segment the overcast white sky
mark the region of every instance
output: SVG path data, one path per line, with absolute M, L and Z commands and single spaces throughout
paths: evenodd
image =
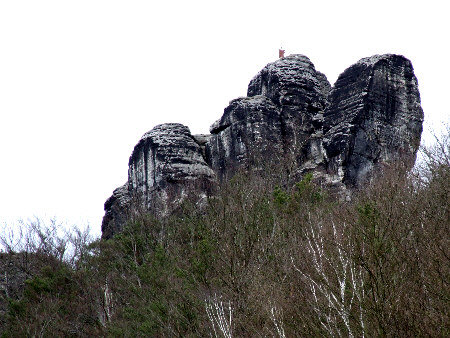
M 449 45 L 450 25 L 445 1 L 382 0 L 372 1 L 322 1 L 318 0 L 298 1 L 202 1 L 28 0 L 0 0 L 0 223 L 31 216 L 52 217 L 80 225 L 90 224 L 95 234 L 99 234 L 104 202 L 114 189 L 126 182 L 128 159 L 134 146 L 142 135 L 157 124 L 168 122 L 179 122 L 188 125 L 193 133 L 207 133 L 211 124 L 221 116 L 224 108 L 231 99 L 245 95 L 248 82 L 264 66 L 278 58 L 278 48 L 282 45 L 288 54 L 298 53 L 307 55 L 321 72 L 325 73 L 332 84 L 343 70 L 363 57 L 383 53 L 401 53 L 412 61 L 419 84 L 427 125 L 436 128 L 440 123 L 449 121 Z

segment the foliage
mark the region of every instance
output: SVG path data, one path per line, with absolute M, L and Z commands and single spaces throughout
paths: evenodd
M 428 164 L 417 173 L 407 172 L 401 163 L 392 164 L 349 201 L 341 201 L 316 186 L 312 175 L 307 174 L 292 188 L 258 174 L 241 173 L 223 185 L 205 209 L 200 211 L 187 201 L 179 214 L 159 221 L 145 214 L 135 216 L 124 230 L 112 239 L 92 241 L 80 231 L 60 240 L 54 232 L 37 229 L 43 236 L 26 236 L 28 245 L 21 248 L 30 252 L 27 264 L 32 266 L 21 297 L 8 300 L 3 329 L 3 336 L 218 336 L 447 336 L 449 332 L 449 214 L 449 158 L 435 149 Z M 67 254 L 67 242 L 74 246 L 72 257 Z

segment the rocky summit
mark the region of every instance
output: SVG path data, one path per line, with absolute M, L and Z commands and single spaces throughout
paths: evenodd
M 179 124 L 171 123 L 157 126 L 143 136 L 135 147 L 129 160 L 128 180 L 125 185 L 115 190 L 112 195 L 105 203 L 105 214 L 102 224 L 102 236 L 107 239 L 121 230 L 126 222 L 132 215 L 132 213 L 143 209 L 150 211 L 157 217 L 163 217 L 173 212 L 184 198 L 194 195 L 199 200 L 204 199 L 216 180 L 216 176 L 213 170 L 207 165 L 202 148 L 205 141 L 200 137 L 193 137 L 186 126 Z
M 300 180 L 304 174 L 310 172 L 319 184 L 336 188 L 347 195 L 372 177 L 377 168 L 384 163 L 397 159 L 403 159 L 412 167 L 419 146 L 422 130 L 423 116 L 417 82 L 411 62 L 401 55 L 384 54 L 362 59 L 344 71 L 332 88 L 324 74 L 320 73 L 305 55 L 290 55 L 267 65 L 249 83 L 247 97 L 238 98 L 231 101 L 221 118 L 212 124 L 209 135 L 192 135 L 187 127 L 180 124 L 165 124 L 157 126 L 143 136 L 134 149 L 129 161 L 128 181 L 125 185 L 115 190 L 105 204 L 105 214 L 102 225 L 103 238 L 108 238 L 121 231 L 126 222 L 138 208 L 159 217 L 171 214 L 187 196 L 200 203 L 212 193 L 217 184 L 232 177 L 239 170 L 263 170 L 275 164 L 286 174 L 286 184 Z
M 330 104 L 325 113 L 323 130 L 324 134 L 323 143 L 328 161 L 328 172 L 333 175 L 337 175 L 347 185 L 357 186 L 363 183 L 370 175 L 375 167 L 381 163 L 401 157 L 413 164 L 419 146 L 422 130 L 423 116 L 417 82 L 411 62 L 403 56 L 389 54 L 387 55 L 378 55 L 363 59 L 343 72 L 339 77 L 329 95 Z

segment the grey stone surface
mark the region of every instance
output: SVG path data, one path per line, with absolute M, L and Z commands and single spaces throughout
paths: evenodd
M 206 152 L 207 160 L 212 169 L 216 172 L 221 180 L 229 178 L 239 169 L 259 168 L 263 169 L 272 160 L 276 160 L 283 152 L 283 138 L 281 127 L 280 111 L 271 100 L 264 96 L 259 95 L 253 97 L 239 98 L 231 101 L 229 105 L 224 111 L 222 118 L 214 123 L 210 128 L 211 136 L 206 145 Z
M 104 205 L 105 213 L 102 222 L 102 238 L 110 238 L 116 233 L 120 232 L 128 219 L 130 215 L 131 203 L 131 194 L 129 190 L 128 182 L 120 187 L 114 190 L 112 196 L 108 198 Z
M 185 198 L 190 197 L 201 199 L 207 194 L 215 183 L 216 178 L 214 172 L 206 163 L 202 153 L 201 140 L 192 136 L 188 128 L 181 124 L 172 123 L 159 125 L 143 135 L 135 147 L 129 160 L 128 181 L 123 187 L 116 189 L 112 195 L 105 204 L 105 215 L 102 226 L 103 237 L 108 238 L 120 231 L 128 218 L 133 211 L 142 208 L 152 213 L 157 217 L 163 217 L 178 207 Z
M 324 135 L 323 143 L 327 153 L 329 174 L 334 176 L 341 180 L 348 186 L 358 186 L 371 177 L 371 173 L 378 164 L 400 158 L 413 164 L 419 146 L 423 120 L 423 112 L 421 107 L 417 81 L 410 61 L 403 56 L 390 54 L 385 54 L 362 59 L 341 74 L 335 84 L 329 97 L 330 105 L 324 115 Z
M 188 127 L 180 124 L 171 123 L 159 125 L 144 135 L 134 149 L 129 161 L 129 170 L 128 174 L 130 187 L 133 191 L 137 191 L 147 195 L 157 188 L 165 188 L 172 184 L 183 184 L 201 179 L 205 179 L 210 180 L 214 178 L 214 172 L 207 166 L 202 154 L 201 148 L 197 141 L 190 133 Z
M 280 110 L 281 130 L 283 140 L 284 162 L 289 164 L 287 171 L 293 171 L 287 174 L 295 179 L 299 179 L 304 172 L 313 170 L 318 166 L 323 167 L 323 153 L 321 145 L 323 114 L 328 102 L 327 98 L 331 87 L 325 75 L 317 71 L 309 58 L 303 55 L 290 55 L 267 65 L 251 80 L 248 89 L 248 97 L 259 94 L 269 97 Z

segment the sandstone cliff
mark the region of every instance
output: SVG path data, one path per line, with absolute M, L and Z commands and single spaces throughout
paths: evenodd
M 288 184 L 300 179 L 305 172 L 312 172 L 318 182 L 346 192 L 362 184 L 369 178 L 378 165 L 400 157 L 413 164 L 420 141 L 423 118 L 417 81 L 410 61 L 403 56 L 387 54 L 362 59 L 342 73 L 332 88 L 324 75 L 316 70 L 312 62 L 304 55 L 292 55 L 268 64 L 249 83 L 247 97 L 232 100 L 221 118 L 210 127 L 210 135 L 191 135 L 188 128 L 180 124 L 165 124 L 156 127 L 144 135 L 134 149 L 129 162 L 128 182 L 116 190 L 105 204 L 105 215 L 102 226 L 103 237 L 108 238 L 120 231 L 136 205 L 158 217 L 168 215 L 189 195 L 200 201 L 210 194 L 218 182 L 229 178 L 238 170 L 263 170 L 274 163 L 284 167 Z
M 203 153 L 201 137 L 197 138 L 192 136 L 188 128 L 180 124 L 163 124 L 156 127 L 144 134 L 134 149 L 129 160 L 128 180 L 125 185 L 115 190 L 112 195 L 105 203 L 105 214 L 102 225 L 103 237 L 108 238 L 121 230 L 126 221 L 133 213 L 136 207 L 151 211 L 157 217 L 163 217 L 175 209 L 183 198 L 193 194 L 199 199 L 205 197 L 215 180 L 215 172 L 206 164 Z
M 423 116 L 417 82 L 411 62 L 402 56 L 389 54 L 369 57 L 361 60 L 346 70 L 340 75 L 333 88 L 329 97 L 330 105 L 324 115 L 324 131 L 325 135 L 323 141 L 328 160 L 328 172 L 333 175 L 337 175 L 348 185 L 359 185 L 364 181 L 378 163 L 401 157 L 413 163 L 419 146 L 422 130 Z

